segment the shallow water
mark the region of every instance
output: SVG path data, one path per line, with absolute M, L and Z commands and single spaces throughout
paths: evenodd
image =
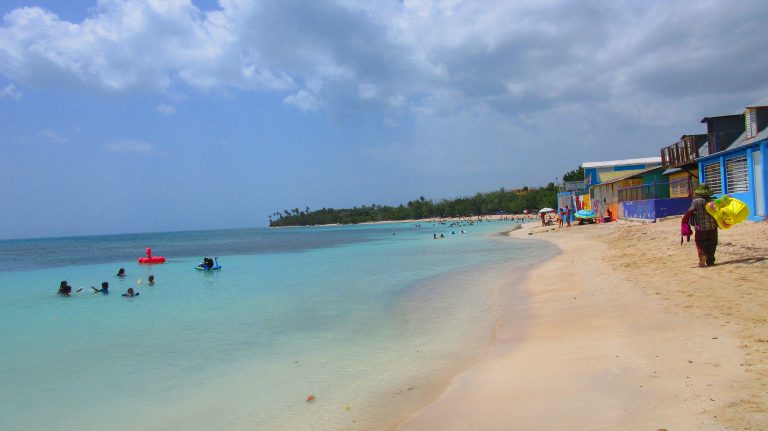
M 310 228 L 259 229 L 3 241 L 0 246 L 0 341 L 0 375 L 0 429 L 122 430 L 155 429 L 337 429 L 347 426 L 379 426 L 385 416 L 393 421 L 415 407 L 440 380 L 489 345 L 495 321 L 494 296 L 501 279 L 555 253 L 547 244 L 509 240 L 494 233 L 511 228 L 510 222 L 487 222 L 461 228 L 470 233 L 451 235 L 451 227 L 405 224 Z M 204 274 L 192 269 L 203 254 L 219 256 L 223 270 Z M 167 264 L 147 266 L 135 263 L 147 245 L 170 260 Z M 60 280 L 85 289 L 66 299 L 55 294 Z M 110 282 L 111 295 L 92 294 L 89 286 L 103 282 Z M 129 287 L 137 288 L 141 296 L 127 299 L 119 295 Z M 143 282 L 151 272 L 157 278 L 154 288 Z M 114 277 L 118 267 L 127 269 L 125 279 Z M 310 392 L 318 397 L 314 403 L 304 403 Z M 447 235 L 444 240 L 432 240 L 434 233 Z

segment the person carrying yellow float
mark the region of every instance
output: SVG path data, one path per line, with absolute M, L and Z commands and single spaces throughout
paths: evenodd
M 682 224 L 691 223 L 695 229 L 694 236 L 698 254 L 700 267 L 711 266 L 715 265 L 715 255 L 718 239 L 718 228 L 727 229 L 746 220 L 749 215 L 749 209 L 744 202 L 726 195 L 714 200 L 710 198 L 714 195 L 708 185 L 702 184 L 694 192 L 695 197 L 689 209 L 683 217 Z
M 684 215 L 682 219 L 682 224 L 692 224 L 695 229 L 694 237 L 698 255 L 699 262 L 698 263 L 699 267 L 713 266 L 715 263 L 715 256 L 718 240 L 718 225 L 716 220 L 706 211 L 706 206 L 713 193 L 707 184 L 701 184 L 694 192 L 694 198 L 689 209 Z

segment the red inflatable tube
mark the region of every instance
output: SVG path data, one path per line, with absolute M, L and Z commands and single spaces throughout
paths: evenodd
M 143 264 L 147 264 L 162 263 L 167 262 L 165 258 L 161 256 L 154 256 L 150 257 L 143 257 L 138 259 L 138 263 Z

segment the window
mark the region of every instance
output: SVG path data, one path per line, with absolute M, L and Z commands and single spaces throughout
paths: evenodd
M 746 138 L 749 139 L 755 137 L 757 134 L 757 113 L 756 109 L 752 108 L 747 110 L 745 114 L 745 120 Z
M 719 162 L 715 162 L 704 166 L 704 183 L 708 185 L 712 189 L 713 193 L 718 194 L 722 193 L 721 172 L 721 167 Z
M 671 195 L 676 196 L 690 196 L 689 184 L 690 180 L 687 176 L 683 178 L 674 179 L 670 181 L 670 189 Z
M 643 182 L 644 181 L 640 178 L 641 179 L 630 179 L 622 180 L 619 185 L 619 188 L 626 188 L 631 187 L 642 186 Z
M 745 154 L 726 161 L 726 172 L 727 192 L 730 193 L 745 192 L 749 191 L 748 173 L 747 166 L 747 158 Z
M 681 178 L 670 181 L 670 191 L 673 196 L 670 197 L 692 196 L 692 192 L 698 187 L 698 179 L 693 177 L 689 177 L 685 178 Z

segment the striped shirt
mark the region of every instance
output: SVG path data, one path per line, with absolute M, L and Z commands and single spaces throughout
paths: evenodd
M 696 229 L 701 231 L 716 230 L 718 227 L 717 223 L 713 217 L 707 212 L 705 207 L 707 202 L 704 198 L 695 198 L 692 203 L 688 211 L 693 211 L 697 219 Z

